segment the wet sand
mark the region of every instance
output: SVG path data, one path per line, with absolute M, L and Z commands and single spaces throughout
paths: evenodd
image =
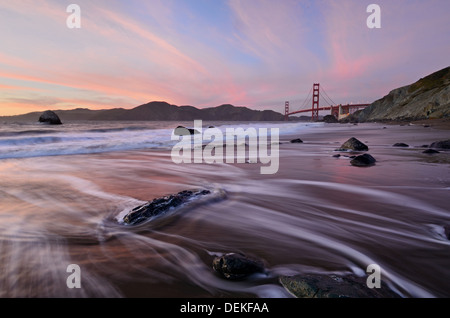
M 102 154 L 6 160 L 1 163 L 3 178 L 1 253 L 3 297 L 272 297 L 280 298 L 291 297 L 278 282 L 278 276 L 311 273 L 353 273 L 363 276 L 368 264 L 379 263 L 383 272 L 382 279 L 402 297 L 448 297 L 450 241 L 443 236 L 443 225 L 450 224 L 448 201 L 450 186 L 450 151 L 430 155 L 422 153 L 424 146 L 440 140 L 450 139 L 449 130 L 417 125 L 367 124 L 327 124 L 299 135 L 285 137 L 281 140 L 279 172 L 272 175 L 261 175 L 260 164 L 174 164 L 168 151 L 132 151 Z M 137 230 L 117 224 L 116 218 L 124 212 L 148 200 L 187 189 L 201 187 L 224 191 L 227 198 L 207 204 L 178 210 Z M 268 270 L 266 274 L 240 282 L 228 282 L 212 271 L 212 258 L 228 252 L 239 252 L 262 259 Z M 351 137 L 355 137 L 368 145 L 370 154 L 378 160 L 374 166 L 364 168 L 352 166 L 345 152 L 338 158 L 333 157 L 336 148 Z M 79 264 L 83 270 L 81 290 L 66 288 L 67 264 Z M 396 148 L 391 145 L 400 142 L 410 144 L 409 148 Z M 294 144 L 288 141 L 300 137 L 304 143 Z

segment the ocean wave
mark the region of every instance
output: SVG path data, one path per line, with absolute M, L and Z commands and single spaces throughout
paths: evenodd
M 106 122 L 94 128 L 89 124 L 80 124 L 68 125 L 66 129 L 53 130 L 49 129 L 39 129 L 33 130 L 27 125 L 25 130 L 21 131 L 19 127 L 3 127 L 0 133 L 0 159 L 20 158 L 97 153 L 145 149 L 171 149 L 179 140 L 171 140 L 173 129 L 161 128 L 161 123 L 151 123 L 139 125 L 135 125 Z M 280 136 L 294 134 L 302 130 L 321 127 L 322 123 L 311 124 L 301 123 L 258 123 L 223 124 L 215 127 L 222 131 L 225 139 L 227 128 L 241 128 L 245 131 L 250 128 L 265 129 L 270 134 L 270 127 L 279 129 Z M 204 131 L 209 126 L 198 128 Z

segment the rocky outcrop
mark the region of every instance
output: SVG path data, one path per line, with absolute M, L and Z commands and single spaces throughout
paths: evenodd
M 295 139 L 294 139 L 289 142 L 293 143 L 303 143 L 303 141 L 299 138 Z
M 39 118 L 39 122 L 52 125 L 61 125 L 62 123 L 60 119 L 56 113 L 52 111 L 48 110 L 49 111 L 45 111 Z
M 361 122 L 368 121 L 410 120 L 430 119 L 439 118 L 450 117 L 450 66 L 423 78 L 413 84 L 398 88 L 393 90 L 387 95 L 371 104 L 370 106 L 360 111 L 357 115 L 357 120 Z
M 263 262 L 259 260 L 251 258 L 245 255 L 238 253 L 230 253 L 214 258 L 213 263 L 213 269 L 222 276 L 227 279 L 232 280 L 239 280 L 256 273 L 260 273 L 264 272 L 265 268 Z
M 308 275 L 285 276 L 281 276 L 279 280 L 283 287 L 293 295 L 298 298 L 397 298 L 400 297 L 381 281 L 381 288 L 369 288 L 365 277 L 360 277 L 353 275 L 340 276 L 336 275 L 326 275 L 306 274 Z

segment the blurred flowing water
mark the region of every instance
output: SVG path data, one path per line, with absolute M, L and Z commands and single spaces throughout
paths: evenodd
M 85 123 L 58 127 L 10 125 L 0 131 L 0 235 L 0 297 L 292 297 L 278 282 L 278 276 L 308 273 L 354 273 L 364 277 L 368 264 L 378 264 L 382 270 L 382 280 L 403 297 L 449 297 L 450 241 L 445 238 L 443 226 L 450 223 L 448 204 L 450 186 L 448 154 L 441 154 L 442 162 L 432 162 L 413 149 L 392 149 L 378 130 L 367 134 L 372 154 L 379 160 L 373 168 L 353 168 L 346 157 L 332 158 L 333 151 L 343 140 L 321 124 L 281 123 L 254 124 L 280 128 L 282 142 L 290 135 L 305 137 L 305 143 L 300 145 L 285 143 L 280 144 L 280 169 L 275 175 L 260 175 L 260 164 L 174 164 L 170 156 L 170 132 L 175 123 L 104 123 L 94 126 Z M 140 226 L 129 226 L 119 222 L 124 213 L 152 199 L 184 190 L 202 188 L 213 190 L 213 199 L 179 208 Z M 263 260 L 268 271 L 239 282 L 226 281 L 212 270 L 212 258 L 230 252 L 240 252 Z M 70 263 L 81 267 L 81 288 L 69 289 L 66 283 Z M 411 133 L 399 131 L 396 136 L 400 141 L 411 139 Z M 231 123 L 214 123 L 220 128 L 230 127 Z M 345 128 L 335 126 L 338 133 Z

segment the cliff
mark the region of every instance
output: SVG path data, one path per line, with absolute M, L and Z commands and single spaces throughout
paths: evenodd
M 410 120 L 435 119 L 439 118 L 450 117 L 450 66 L 427 76 L 410 85 L 404 86 L 393 90 L 387 95 L 376 101 L 366 108 L 353 115 L 354 118 L 361 122 L 368 121 Z

